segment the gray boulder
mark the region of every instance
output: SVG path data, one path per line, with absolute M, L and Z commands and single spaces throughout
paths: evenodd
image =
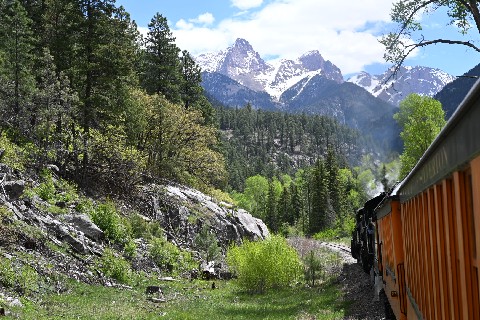
M 85 254 L 89 252 L 83 241 L 71 235 L 67 229 L 62 225 L 58 224 L 59 225 L 55 225 L 54 230 L 58 239 L 69 244 L 76 252 L 83 254 Z
M 73 225 L 76 229 L 80 231 L 87 237 L 94 241 L 99 242 L 104 240 L 105 236 L 104 232 L 100 229 L 91 221 L 89 217 L 83 214 L 76 214 L 72 215 L 66 215 L 62 218 L 67 222 Z
M 269 232 L 263 221 L 254 217 L 244 209 L 237 209 L 233 205 L 217 201 L 211 197 L 199 191 L 184 186 L 170 184 L 172 185 L 149 185 L 144 187 L 135 203 L 138 207 L 138 211 L 152 219 L 158 221 L 166 233 L 168 240 L 183 246 L 195 248 L 193 241 L 205 223 L 209 225 L 215 234 L 219 244 L 226 249 L 232 242 L 241 244 L 244 238 L 251 240 L 261 240 L 268 236 Z
M 3 183 L 3 188 L 5 192 L 9 199 L 10 200 L 15 200 L 19 198 L 23 193 L 25 188 L 25 181 L 21 180 L 16 180 L 14 181 L 7 181 Z

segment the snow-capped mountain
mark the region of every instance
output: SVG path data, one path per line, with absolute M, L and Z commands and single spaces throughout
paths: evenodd
M 266 63 L 246 40 L 242 39 L 237 39 L 235 43 L 224 51 L 214 53 L 202 54 L 195 59 L 204 72 L 217 73 L 227 76 L 242 85 L 252 90 L 260 92 L 265 92 L 278 101 L 282 93 L 303 79 L 310 78 L 320 75 L 328 79 L 333 80 L 339 83 L 343 83 L 343 77 L 339 68 L 329 61 L 324 60 L 318 51 L 311 51 L 294 60 L 288 60 L 284 59 L 273 63 Z
M 422 66 L 408 67 L 401 67 L 395 76 L 392 76 L 392 70 L 388 70 L 380 75 L 371 75 L 366 72 L 362 72 L 346 80 L 362 87 L 368 91 L 373 95 L 383 100 L 398 106 L 399 102 L 411 93 L 415 93 L 432 97 L 444 88 L 444 86 L 453 81 L 456 78 L 441 70 Z

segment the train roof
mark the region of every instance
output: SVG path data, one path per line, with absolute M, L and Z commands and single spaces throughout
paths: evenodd
M 476 156 L 480 154 L 480 79 L 474 85 L 445 126 L 423 155 L 416 165 L 403 181 L 394 189 L 391 195 L 399 195 L 401 203 L 406 201 L 415 195 L 441 180 L 447 177 L 454 171 L 460 169 Z

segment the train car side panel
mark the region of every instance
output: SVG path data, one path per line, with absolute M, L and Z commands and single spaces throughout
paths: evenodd
M 383 267 L 380 270 L 384 284 L 384 290 L 392 310 L 397 320 L 402 320 L 406 319 L 407 311 L 407 298 L 405 282 L 404 255 L 404 244 L 402 236 L 402 223 L 400 213 L 400 208 L 398 199 L 389 199 L 377 213 L 377 226 L 379 237 L 379 243 L 381 243 L 380 263 L 379 265 Z
M 475 278 L 473 282 L 474 308 L 473 313 L 480 316 L 480 279 L 479 272 L 480 258 L 478 255 L 478 251 L 480 248 L 480 199 L 479 194 L 480 196 L 480 157 L 476 157 L 471 163 L 472 185 L 472 195 L 478 195 L 473 197 L 473 219 L 472 223 L 473 229 L 473 235 L 474 235 L 472 240 L 475 244 L 474 261 L 473 260 L 475 266 L 474 275 Z

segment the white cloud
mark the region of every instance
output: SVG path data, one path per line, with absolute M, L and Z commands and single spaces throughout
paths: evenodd
M 214 16 L 211 13 L 207 12 L 206 13 L 199 15 L 196 19 L 192 19 L 188 21 L 205 25 L 212 25 L 215 20 Z
M 232 6 L 233 6 L 240 9 L 241 10 L 246 10 L 258 7 L 262 5 L 263 1 L 264 0 L 231 0 Z
M 239 17 L 233 17 L 220 21 L 215 27 L 207 28 L 205 26 L 197 27 L 186 24 L 182 24 L 172 30 L 180 48 L 190 51 L 193 55 L 225 49 L 233 43 L 236 38 L 243 38 L 249 41 L 262 57 L 269 56 L 278 56 L 282 58 L 295 58 L 310 50 L 319 50 L 324 58 L 330 60 L 340 68 L 344 74 L 361 71 L 365 66 L 376 62 L 383 63 L 384 47 L 378 42 L 379 32 L 390 20 L 390 11 L 394 0 L 337 1 L 333 0 L 274 0 L 258 11 Z M 242 9 L 251 8 L 255 4 L 261 4 L 262 0 L 231 0 L 234 5 Z
M 192 30 L 194 28 L 194 24 L 188 22 L 183 19 L 182 19 L 178 21 L 177 22 L 175 25 L 176 28 L 183 30 Z

